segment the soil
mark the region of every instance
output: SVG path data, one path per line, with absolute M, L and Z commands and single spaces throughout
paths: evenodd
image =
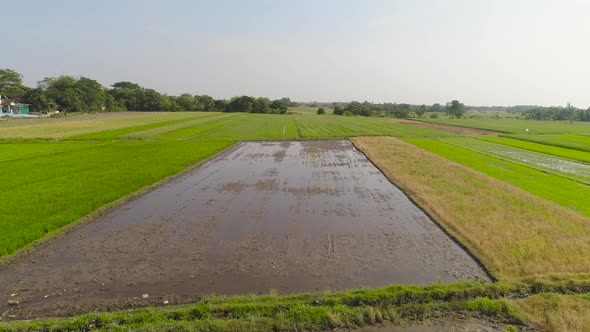
M 426 284 L 464 280 L 490 280 L 479 265 L 418 208 L 348 141 L 248 142 L 227 151 L 197 169 L 192 170 L 149 192 L 104 214 L 0 267 L 0 320 L 70 315 L 143 306 L 194 302 L 208 294 L 282 293 L 386 286 L 392 284 Z
M 456 126 L 450 125 L 440 124 L 417 121 L 398 119 L 393 121 L 400 124 L 409 125 L 419 127 L 432 129 L 439 130 L 455 134 L 465 135 L 465 136 L 488 135 L 499 135 L 503 133 L 486 130 L 470 128 Z

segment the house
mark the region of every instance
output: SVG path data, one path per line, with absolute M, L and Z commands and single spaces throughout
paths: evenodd
M 0 114 L 7 115 L 29 115 L 29 108 L 30 104 L 25 104 L 17 102 L 16 101 L 5 96 L 0 96 Z

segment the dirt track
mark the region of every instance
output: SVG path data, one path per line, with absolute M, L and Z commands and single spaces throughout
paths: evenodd
M 71 315 L 91 311 L 133 307 L 138 305 L 192 302 L 207 294 L 268 293 L 272 288 L 281 293 L 419 283 L 450 282 L 466 279 L 488 279 L 482 269 L 399 190 L 394 186 L 358 151 L 347 141 L 322 141 L 318 142 L 291 142 L 243 143 L 195 170 L 191 171 L 39 248 L 11 263 L 0 267 L 0 317 L 5 320 L 60 315 Z

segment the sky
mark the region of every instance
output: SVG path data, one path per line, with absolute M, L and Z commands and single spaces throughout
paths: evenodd
M 67 75 L 91 77 L 106 86 L 119 81 L 131 81 L 167 94 L 206 94 L 218 98 L 247 95 L 277 98 L 287 96 L 296 101 L 365 101 L 421 104 L 444 103 L 455 98 L 469 105 L 564 105 L 568 102 L 580 108 L 590 107 L 590 0 L 357 0 L 288 0 L 212 1 L 182 0 L 102 0 L 98 1 L 60 0 L 0 0 L 3 42 L 0 48 L 0 68 L 10 68 L 22 74 L 26 85 L 32 86 L 45 77 Z

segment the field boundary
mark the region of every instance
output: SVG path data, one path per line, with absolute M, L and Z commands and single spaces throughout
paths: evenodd
M 6 256 L 0 257 L 0 268 L 4 268 L 32 251 L 41 249 L 43 245 L 67 235 L 82 225 L 93 222 L 98 218 L 120 207 L 125 204 L 133 201 L 163 185 L 164 185 L 189 172 L 194 170 L 226 153 L 229 153 L 239 147 L 244 142 L 236 142 L 236 143 L 214 154 L 213 155 L 187 167 L 181 171 L 159 180 L 138 190 L 100 207 L 96 210 L 74 222 L 70 223 L 50 232 L 45 236 L 32 242 L 25 246 Z

